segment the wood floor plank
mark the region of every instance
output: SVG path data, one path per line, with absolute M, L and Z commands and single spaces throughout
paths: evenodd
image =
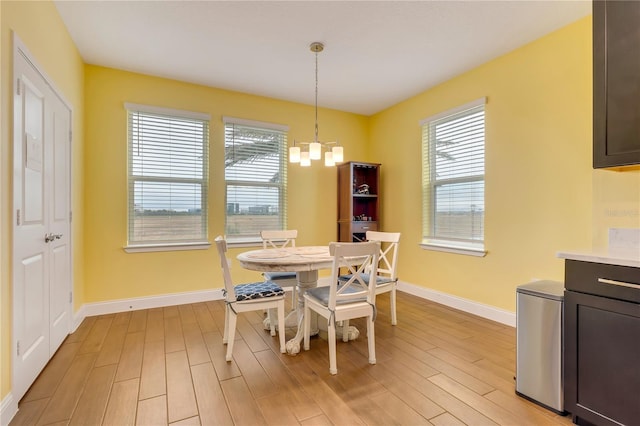
M 199 426 L 202 424 L 198 415 L 193 417 L 172 423 L 170 423 L 170 426 Z
M 193 305 L 194 312 L 196 316 L 196 319 L 200 328 L 203 333 L 211 331 L 216 331 L 218 330 L 213 318 L 210 313 L 205 303 L 197 303 Z
M 157 308 L 148 310 L 147 319 L 147 324 L 145 338 L 145 342 L 157 341 L 160 340 L 164 341 L 164 314 L 162 308 Z
M 86 382 L 97 356 L 94 352 L 86 354 L 77 355 L 57 387 L 55 392 L 50 399 L 45 411 L 38 421 L 38 425 L 47 425 L 47 424 L 70 419 L 85 387 Z
M 233 421 L 234 425 L 243 426 L 266 425 L 267 423 L 252 395 L 247 385 L 242 377 L 235 377 L 221 382 L 221 387 L 226 398 Z
M 113 321 L 114 317 L 110 315 L 110 317 L 98 319 L 92 328 L 90 333 L 84 341 L 78 352 L 79 354 L 99 352 L 106 336 Z
M 323 414 L 318 416 L 303 420 L 299 423 L 303 426 L 331 426 L 334 424 Z
M 136 378 L 114 383 L 110 397 L 107 406 L 103 422 L 103 426 L 127 426 L 135 424 L 137 408 L 137 399 L 139 384 L 139 379 Z
M 189 364 L 193 366 L 198 364 L 207 363 L 211 361 L 202 333 L 194 315 L 194 321 L 187 323 L 183 323 L 183 332 L 185 345 L 189 360 Z
M 127 332 L 130 333 L 142 331 L 146 330 L 148 310 L 137 310 L 132 312 L 131 313 L 131 318 L 129 322 L 129 327 Z
M 143 357 L 140 381 L 139 399 L 142 400 L 166 394 L 166 367 L 164 347 L 164 340 L 153 340 L 144 345 Z
M 115 324 L 115 319 L 105 339 L 95 364 L 96 367 L 112 364 L 117 364 L 120 359 L 128 327 L 128 323 Z
M 479 395 L 443 374 L 440 374 L 427 379 L 448 393 L 453 395 L 477 411 L 499 424 L 536 425 L 528 420 L 522 419 L 490 401 L 482 396 Z
M 237 340 L 234 345 L 233 362 L 235 362 L 243 375 L 248 386 L 252 393 L 254 398 L 261 398 L 267 396 L 272 393 L 281 391 L 279 386 L 272 382 L 270 378 L 251 350 L 243 340 Z
M 245 342 L 248 345 L 252 352 L 262 351 L 268 349 L 268 347 L 261 337 L 256 331 L 252 325 L 252 323 L 248 321 L 247 317 L 248 312 L 247 314 L 242 314 L 238 316 L 237 326 L 237 330 L 236 332 Z M 262 333 L 269 334 L 266 330 Z
M 197 405 L 186 351 L 166 353 L 167 396 L 168 417 L 169 423 L 199 415 Z
M 524 399 L 518 396 L 514 392 L 507 394 L 497 390 L 483 396 L 487 399 L 517 416 L 531 420 L 535 425 L 558 425 L 561 420 L 551 411 L 530 403 Z M 568 416 L 560 419 L 569 421 L 564 424 L 571 424 Z
M 71 333 L 65 340 L 63 344 L 73 343 L 78 342 L 83 342 L 89 334 L 95 322 L 97 321 L 98 317 L 95 316 L 91 317 L 86 317 L 78 327 L 75 332 Z
M 165 352 L 168 353 L 181 351 L 185 351 L 185 345 L 181 321 L 177 309 L 176 310 L 176 315 L 174 316 L 165 317 L 164 322 L 164 330 Z
M 390 392 L 386 392 L 367 397 L 375 407 L 381 407 L 385 417 L 389 417 L 389 421 L 382 421 L 382 416 L 373 418 L 377 424 L 420 425 L 418 424 L 429 425 L 431 424 L 427 419 L 423 417 L 404 401 L 396 395 Z M 370 420 L 369 424 L 373 424 L 374 422 Z
M 114 379 L 117 365 L 113 364 L 92 369 L 87 381 L 86 389 L 82 394 L 75 409 L 71 418 L 70 425 L 97 425 L 101 424 L 104 415 Z
M 191 304 L 178 305 L 179 315 L 183 326 L 189 324 L 197 324 L 197 320 L 194 312 L 193 307 Z
M 242 374 L 235 362 L 226 362 L 226 346 L 222 342 L 222 335 L 217 331 L 215 332 L 208 332 L 203 334 L 203 337 L 218 378 L 221 381 L 240 376 Z
M 191 373 L 197 402 L 199 417 L 204 425 L 214 425 L 219 424 L 221 425 L 232 424 L 232 418 L 228 408 L 219 382 L 216 376 L 212 363 L 206 363 L 197 365 L 191 367 Z
M 323 412 L 311 397 L 302 390 L 300 384 L 283 364 L 280 360 L 281 358 L 272 351 L 262 351 L 255 354 L 256 358 L 272 381 L 280 387 L 282 391 L 288 394 L 287 404 L 298 420 L 302 420 L 318 416 Z M 286 355 L 281 356 L 286 358 Z
M 167 408 L 166 395 L 161 395 L 156 397 L 138 401 L 137 409 L 136 422 L 135 421 L 136 426 L 148 426 L 165 425 L 168 423 L 167 418 Z
M 112 364 L 92 369 L 87 381 L 86 390 L 80 398 L 71 418 L 70 425 L 97 425 L 101 424 L 107 404 L 116 372 L 116 365 Z
M 47 366 L 40 374 L 22 399 L 25 402 L 36 400 L 52 396 L 55 392 L 60 382 L 73 362 L 74 358 L 83 342 L 73 342 L 62 345 L 56 352 L 53 357 L 49 362 Z
M 297 418 L 292 411 L 289 403 L 291 396 L 289 391 L 285 390 L 262 398 L 256 399 L 259 408 L 267 424 L 276 426 L 299 425 Z
M 436 417 L 431 419 L 431 423 L 436 426 L 466 426 L 465 424 L 447 412 L 446 412 Z
M 31 426 L 37 423 L 38 420 L 44 411 L 49 401 L 49 397 L 30 401 L 21 400 L 19 410 L 8 426 Z
M 144 346 L 144 332 L 135 332 L 126 334 L 121 356 L 116 375 L 115 381 L 119 381 L 128 380 L 134 378 L 139 378 L 141 374 Z

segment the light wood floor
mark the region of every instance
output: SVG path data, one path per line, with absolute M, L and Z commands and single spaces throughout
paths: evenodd
M 338 342 L 338 376 L 331 376 L 328 371 L 328 344 L 320 338 L 311 339 L 311 350 L 295 356 L 281 355 L 277 349 L 277 339 L 261 328 L 261 313 L 240 314 L 233 363 L 224 362 L 225 346 L 221 343 L 225 309 L 222 301 L 216 301 L 129 312 L 86 318 L 76 332 L 69 336 L 20 403 L 19 411 L 10 425 L 163 425 L 258 425 L 263 424 L 342 425 L 423 425 L 568 425 L 571 421 L 516 396 L 514 392 L 515 329 L 405 294 L 398 293 L 399 325 L 390 326 L 387 294 L 378 298 L 379 312 L 376 322 L 377 365 L 368 365 L 364 321 L 351 321 L 363 332 L 357 340 L 348 343 Z

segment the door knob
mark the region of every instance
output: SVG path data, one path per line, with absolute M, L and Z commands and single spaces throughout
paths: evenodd
M 63 234 L 59 234 L 47 233 L 45 236 L 44 241 L 45 239 L 45 243 L 48 243 L 55 240 L 60 239 L 62 238 Z

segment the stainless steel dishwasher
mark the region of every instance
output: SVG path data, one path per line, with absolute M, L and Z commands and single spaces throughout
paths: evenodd
M 563 335 L 562 328 L 563 320 L 564 284 L 559 282 L 546 280 L 533 282 L 516 287 L 516 333 L 517 337 L 516 348 L 516 394 L 539 404 L 559 414 L 565 414 L 563 399 L 563 365 L 562 361 Z

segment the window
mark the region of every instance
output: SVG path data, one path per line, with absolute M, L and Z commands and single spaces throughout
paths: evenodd
M 423 199 L 423 228 L 422 245 L 426 248 L 480 256 L 484 255 L 484 206 L 485 98 L 478 100 L 422 121 Z
M 197 244 L 207 243 L 208 146 L 209 130 L 209 119 L 208 115 L 125 103 L 128 114 L 128 247 Z
M 288 127 L 284 126 L 225 117 L 225 173 L 226 195 L 226 214 L 225 233 L 230 242 L 247 242 L 260 241 L 260 230 L 286 230 L 286 152 Z

